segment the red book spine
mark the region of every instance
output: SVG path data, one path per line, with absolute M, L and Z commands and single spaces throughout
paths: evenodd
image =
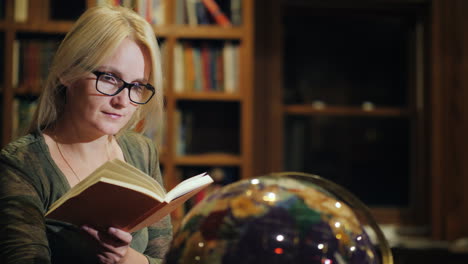
M 213 17 L 218 24 L 222 26 L 231 26 L 231 24 L 229 20 L 225 14 L 223 13 L 219 7 L 219 5 L 213 0 L 202 0 L 203 3 L 207 9 Z

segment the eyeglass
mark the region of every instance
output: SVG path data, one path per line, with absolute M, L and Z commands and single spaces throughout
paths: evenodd
M 128 88 L 129 92 L 129 98 L 131 102 L 138 104 L 145 104 L 154 96 L 155 92 L 155 88 L 150 84 L 128 83 L 118 77 L 106 72 L 96 71 L 91 72 L 96 75 L 96 90 L 101 93 L 110 96 L 114 96 L 120 93 L 123 89 Z

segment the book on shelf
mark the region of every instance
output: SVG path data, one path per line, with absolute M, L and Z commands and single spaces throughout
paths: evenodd
M 177 136 L 176 137 L 176 154 L 179 156 L 190 154 L 192 150 L 192 137 L 193 131 L 194 115 L 192 111 L 177 109 L 175 113 L 175 120 Z
M 96 3 L 98 5 L 111 5 L 116 6 L 120 5 L 132 9 L 145 19 L 150 23 L 158 25 L 165 24 L 165 0 L 97 0 Z
M 238 91 L 239 65 L 239 45 L 230 41 L 221 42 L 213 41 L 203 41 L 199 42 L 193 41 L 186 41 L 176 44 L 174 51 L 174 90 L 176 93 L 189 92 L 218 92 L 235 93 Z
M 29 0 L 15 0 L 14 11 L 14 18 L 15 22 L 26 22 L 28 18 L 28 11 L 29 7 L 28 6 Z
M 184 60 L 184 68 L 185 78 L 184 87 L 184 91 L 189 92 L 190 92 L 194 91 L 195 83 L 195 73 L 194 62 L 193 49 L 193 45 L 189 42 L 184 42 L 183 46 L 184 54 L 183 58 Z
M 229 93 L 233 93 L 237 91 L 238 71 L 237 66 L 238 68 L 238 46 L 229 41 L 224 44 L 223 50 L 223 55 L 224 63 L 223 67 L 224 73 L 224 88 L 225 92 Z
M 198 92 L 202 92 L 203 90 L 203 78 L 201 56 L 201 51 L 200 47 L 197 45 L 195 46 L 194 46 L 192 50 L 193 54 L 193 64 L 195 76 L 194 89 L 194 91 Z
M 12 86 L 13 88 L 17 88 L 19 84 L 19 79 L 20 55 L 20 44 L 19 40 L 15 39 L 13 42 L 12 51 Z
M 206 172 L 189 178 L 183 181 L 166 193 L 163 187 L 155 180 L 137 168 L 123 161 L 116 159 L 107 162 L 78 184 L 72 188 L 51 206 L 46 214 L 46 218 L 72 223 L 78 226 L 87 225 L 99 229 L 110 227 L 115 227 L 129 232 L 133 232 L 151 225 L 170 213 L 204 188 L 211 184 L 213 180 Z
M 242 0 L 231 0 L 230 4 L 231 14 L 231 22 L 234 26 L 238 26 L 242 25 L 242 13 L 241 15 L 242 9 Z
M 201 0 L 205 6 L 208 11 L 216 22 L 218 24 L 222 26 L 231 26 L 231 23 L 227 15 L 223 12 L 218 4 L 215 0 Z
M 242 0 L 175 0 L 175 20 L 176 24 L 187 24 L 191 26 L 214 24 L 226 27 L 233 25 L 236 26 L 240 26 L 242 22 Z
M 174 83 L 174 90 L 176 93 L 180 93 L 184 91 L 184 82 L 185 78 L 184 63 L 184 49 L 182 43 L 178 42 L 175 44 L 174 51 Z
M 201 0 L 196 0 L 195 7 L 196 16 L 198 25 L 206 25 L 211 24 L 211 21 L 210 21 L 208 12 Z
M 25 135 L 29 124 L 32 118 L 37 107 L 38 101 L 29 99 L 19 98 L 14 98 L 12 106 L 13 110 L 12 119 L 12 135 L 14 139 L 22 135 Z
M 186 0 L 174 0 L 176 1 L 175 4 L 175 24 L 185 24 L 187 23 L 186 19 L 187 17 L 186 10 L 187 12 L 186 5 Z
M 12 86 L 20 93 L 38 94 L 42 91 L 41 87 L 47 76 L 50 64 L 53 56 L 58 46 L 58 41 L 54 39 L 17 39 L 13 41 L 12 82 Z

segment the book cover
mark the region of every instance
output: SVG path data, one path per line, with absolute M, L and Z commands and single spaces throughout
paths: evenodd
M 28 19 L 28 11 L 29 7 L 28 6 L 29 0 L 17 0 L 13 3 L 15 3 L 14 10 L 14 18 L 15 22 L 26 22 Z
M 194 45 L 192 50 L 193 54 L 193 61 L 195 77 L 194 87 L 194 91 L 198 92 L 202 92 L 203 90 L 203 73 L 202 64 L 201 53 L 201 49 L 199 45 Z
M 235 45 L 231 42 L 227 41 L 229 42 L 226 42 L 223 48 L 223 67 L 224 87 L 224 91 L 228 93 L 234 93 L 236 89 L 235 84 L 236 83 L 235 76 Z
M 100 229 L 111 227 L 115 227 L 129 232 L 133 232 L 157 222 L 204 188 L 213 182 L 210 176 L 205 173 L 194 176 L 182 182 L 166 193 L 161 185 L 155 180 L 138 169 L 123 161 L 115 159 L 104 164 L 89 176 L 71 189 L 51 206 L 45 216 L 48 218 L 71 223 L 78 226 L 87 225 Z
M 184 91 L 186 92 L 190 92 L 194 91 L 195 81 L 195 73 L 194 64 L 193 47 L 191 43 L 189 42 L 184 42 L 183 44 L 184 56 L 183 54 L 184 60 L 184 66 L 185 80 Z
M 187 12 L 186 1 L 184 0 L 176 0 L 175 7 L 175 24 L 181 25 L 182 24 L 186 24 L 187 22 L 187 15 L 186 10 Z
M 203 3 L 213 18 L 219 25 L 227 27 L 232 25 L 229 19 L 226 15 L 220 8 L 216 1 L 212 0 L 202 0 Z
M 242 0 L 231 0 L 231 7 L 230 5 L 231 11 L 231 20 L 233 25 L 237 26 L 241 26 L 242 24 Z
M 195 26 L 199 24 L 198 23 L 196 11 L 196 0 L 186 0 L 186 11 L 188 24 L 191 26 Z
M 209 42 L 202 42 L 201 45 L 201 56 L 202 76 L 202 90 L 206 92 L 213 91 L 212 87 L 211 78 L 212 74 L 211 73 L 211 69 L 212 61 L 210 53 L 210 47 L 208 43 Z
M 184 70 L 184 49 L 182 43 L 179 42 L 175 44 L 174 51 L 174 81 L 173 79 L 174 87 L 174 91 L 177 93 L 182 93 L 184 90 L 185 73 Z

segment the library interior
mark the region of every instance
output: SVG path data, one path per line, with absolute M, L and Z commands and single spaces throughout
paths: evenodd
M 166 189 L 171 189 L 189 176 L 209 172 L 215 183 L 171 213 L 174 231 L 182 227 L 191 210 L 202 210 L 197 205 L 213 206 L 203 199 L 219 191 L 230 195 L 224 188 L 273 174 L 307 174 L 338 185 L 362 202 L 362 208 L 378 225 L 392 254 L 393 263 L 468 263 L 468 130 L 468 17 L 468 1 L 456 0 L 158 0 L 2 0 L 0 5 L 0 106 L 2 111 L 0 137 L 2 147 L 24 134 L 33 115 L 55 51 L 78 17 L 87 9 L 99 5 L 122 5 L 133 9 L 151 24 L 160 47 L 164 90 L 164 125 L 146 130 L 144 135 L 154 140 Z M 375 245 L 377 239 L 370 235 Z

